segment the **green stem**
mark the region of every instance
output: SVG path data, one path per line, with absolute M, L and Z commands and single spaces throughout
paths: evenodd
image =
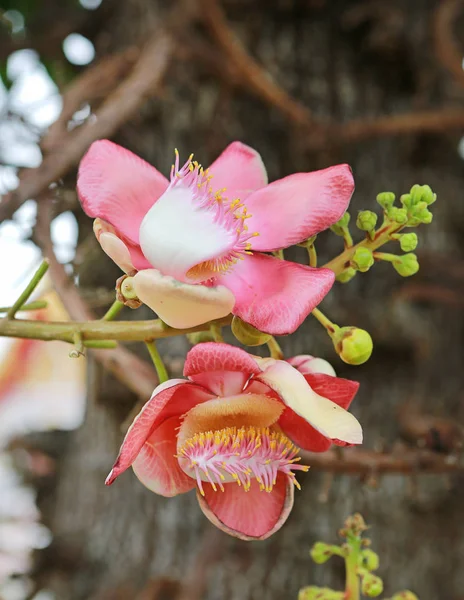
M 7 312 L 6 319 L 14 319 L 15 315 L 27 301 L 47 271 L 49 266 L 48 260 L 43 260 L 43 261 L 24 290 L 16 301 L 12 306 Z
M 348 227 L 344 228 L 343 229 L 343 237 L 344 241 L 345 249 L 351 248 L 353 245 L 353 240 L 350 232 L 348 228 Z
M 317 267 L 317 254 L 316 249 L 314 244 L 310 244 L 312 245 L 307 246 L 307 248 L 309 259 L 309 266 L 313 267 Z
M 391 240 L 391 235 L 398 232 L 406 226 L 395 223 L 388 223 L 383 225 L 375 234 L 374 238 L 372 239 L 365 238 L 357 244 L 349 248 L 346 248 L 345 251 L 324 265 L 322 267 L 331 269 L 335 274 L 336 276 L 341 274 L 345 269 L 349 268 L 351 260 L 357 249 L 361 247 L 365 247 L 373 251 L 380 247 Z
M 102 318 L 102 320 L 109 321 L 111 321 L 115 319 L 119 314 L 124 307 L 124 303 L 119 301 L 120 300 L 115 300 Z
M 390 253 L 374 252 L 373 255 L 374 259 L 379 260 L 381 260 L 389 262 L 398 262 L 401 258 L 397 255 L 395 255 Z
M 320 323 L 327 331 L 331 338 L 336 331 L 339 327 L 328 319 L 319 309 L 315 308 L 311 313 Z
M 345 558 L 346 577 L 345 596 L 345 600 L 360 600 L 360 584 L 357 570 L 359 561 L 359 555 L 361 547 L 361 540 L 358 538 L 351 541 L 348 554 Z
M 282 350 L 280 346 L 276 340 L 272 335 L 268 341 L 267 340 L 267 345 L 270 352 L 270 356 L 275 359 L 278 360 L 282 360 L 284 355 Z
M 23 305 L 20 310 L 23 311 L 29 311 L 42 309 L 47 307 L 48 306 L 48 302 L 43 300 L 38 300 Z M 0 307 L 0 313 L 6 313 L 10 311 L 12 307 Z
M 84 356 L 84 344 L 80 332 L 76 331 L 73 336 L 74 348 L 74 349 L 69 352 L 69 357 L 72 358 L 79 358 L 80 356 Z
M 157 373 L 160 384 L 166 382 L 169 378 L 166 368 L 162 359 L 159 353 L 154 340 L 149 341 L 145 341 L 146 346 L 149 352 Z
M 94 349 L 110 349 L 115 348 L 117 347 L 117 343 L 113 340 L 91 340 L 87 341 L 83 342 L 84 347 Z

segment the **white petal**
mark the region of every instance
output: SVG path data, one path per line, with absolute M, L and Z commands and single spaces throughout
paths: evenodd
M 312 358 L 299 366 L 299 371 L 305 373 L 324 374 L 332 376 L 336 376 L 335 370 L 331 364 L 327 361 L 321 358 Z
M 229 315 L 235 303 L 235 298 L 230 290 L 223 286 L 209 287 L 183 283 L 169 276 L 165 276 L 155 269 L 140 270 L 133 278 L 133 285 L 138 298 L 156 312 L 161 319 L 170 326 L 181 329 L 192 327 Z
M 233 246 L 235 241 L 230 233 L 214 221 L 215 212 L 206 208 L 200 208 L 189 188 L 179 185 L 173 189 L 168 189 L 151 208 L 142 221 L 139 238 L 143 253 L 153 266 L 165 275 L 169 275 L 180 281 L 187 281 L 186 274 L 189 269 L 203 262 L 220 256 L 229 251 Z
M 337 439 L 352 444 L 360 444 L 362 440 L 362 427 L 354 416 L 333 402 L 315 393 L 306 381 L 303 375 L 289 364 L 283 361 L 277 361 L 272 364 L 257 378 L 266 384 L 278 394 L 286 405 L 309 423 L 323 435 L 331 439 Z

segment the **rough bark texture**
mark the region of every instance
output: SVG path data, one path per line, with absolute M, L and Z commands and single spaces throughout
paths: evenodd
M 404 588 L 413 589 L 422 600 L 458 600 L 463 588 L 464 523 L 462 517 L 463 480 L 434 476 L 416 480 L 394 475 L 372 484 L 351 476 L 336 476 L 331 483 L 325 475 L 310 473 L 302 479 L 304 489 L 296 495 L 295 509 L 285 527 L 267 542 L 244 543 L 215 531 L 199 510 L 193 493 L 170 499 L 159 498 L 141 486 L 129 471 L 110 489 L 102 485 L 122 440 L 121 424 L 136 400 L 106 378 L 102 381 L 91 364 L 91 390 L 85 424 L 68 438 L 61 459 L 56 488 L 40 502 L 55 536 L 44 586 L 54 590 L 60 600 L 90 600 L 134 597 L 140 599 L 271 600 L 296 599 L 300 587 L 310 584 L 342 586 L 343 570 L 336 558 L 321 568 L 312 564 L 307 552 L 314 540 L 334 541 L 343 518 L 358 510 L 373 527 L 371 537 L 381 557 L 380 575 L 384 577 L 387 595 Z M 198 60 L 193 61 L 175 56 L 161 96 L 149 99 L 138 117 L 124 127 L 116 140 L 167 172 L 176 145 L 184 157 L 192 151 L 206 164 L 231 140 L 240 139 L 260 150 L 272 180 L 293 171 L 321 168 L 337 162 L 349 162 L 358 184 L 351 211 L 373 207 L 375 195 L 386 188 L 403 194 L 415 183 L 429 183 L 439 195 L 432 225 L 420 232 L 424 268 L 416 283 L 458 286 L 444 266 L 461 258 L 463 247 L 462 160 L 456 150 L 461 133 L 377 138 L 338 146 L 332 138 L 315 151 L 305 150 L 311 135 L 291 125 L 287 118 L 248 91 L 236 89 Z M 409 3 L 298 0 L 236 1 L 225 5 L 230 24 L 249 51 L 281 86 L 310 109 L 316 117 L 336 121 L 383 115 L 462 102 L 464 93 L 438 65 L 432 46 L 431 27 L 437 2 L 426 0 Z M 366 447 L 391 446 L 398 438 L 398 410 L 407 402 L 416 402 L 422 412 L 462 420 L 462 311 L 439 301 L 418 303 L 408 299 L 409 281 L 402 280 L 387 263 L 378 266 L 345 286 L 337 285 L 322 307 L 338 323 L 359 325 L 371 331 L 377 345 L 370 363 L 357 369 L 338 361 L 318 324 L 309 319 L 296 335 L 281 341 L 287 355 L 310 352 L 333 361 L 340 375 L 361 380 L 361 388 L 353 409 L 366 431 Z M 101 55 L 137 42 L 159 25 L 167 9 L 161 0 L 128 0 L 114 3 L 95 41 Z M 117 272 L 109 272 L 105 256 L 99 255 L 100 266 L 85 270 L 86 283 L 111 285 Z M 317 243 L 322 261 L 341 250 L 340 238 L 325 233 Z M 162 344 L 178 367 L 187 347 L 182 340 Z M 179 41 L 179 55 L 189 51 L 189 35 Z M 199 27 L 195 34 L 211 44 L 208 34 Z M 188 586 L 183 593 L 173 579 Z

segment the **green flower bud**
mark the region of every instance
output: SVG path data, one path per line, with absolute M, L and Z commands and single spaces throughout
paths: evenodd
M 383 589 L 383 582 L 378 576 L 368 573 L 363 576 L 362 579 L 361 589 L 363 594 L 369 597 L 377 597 L 382 593 Z
M 392 263 L 395 269 L 401 276 L 406 277 L 411 276 L 418 272 L 419 268 L 417 257 L 414 253 L 409 253 L 397 258 L 399 259 Z
M 126 299 L 130 300 L 137 299 L 137 295 L 135 292 L 133 285 L 133 277 L 127 276 L 129 277 L 124 278 L 121 284 L 120 289 L 121 293 L 124 297 Z
M 414 205 L 420 202 L 424 202 L 429 205 L 435 202 L 437 197 L 436 195 L 428 185 L 423 185 L 423 186 L 416 184 L 411 188 L 410 193 L 413 205 Z
M 373 349 L 373 343 L 370 335 L 367 331 L 355 327 L 349 326 L 340 328 L 333 334 L 332 339 L 335 350 L 340 357 L 345 363 L 353 365 L 359 365 L 365 363 L 371 356 Z
M 402 234 L 399 240 L 401 249 L 405 252 L 410 252 L 416 249 L 418 242 L 418 238 L 417 234 L 413 233 L 408 233 L 406 234 Z
M 357 272 L 354 268 L 350 267 L 349 267 L 336 276 L 336 280 L 342 283 L 346 283 L 351 280 L 355 276 Z
M 408 219 L 408 214 L 406 208 L 391 207 L 387 212 L 387 216 L 390 220 L 399 224 L 405 224 Z
M 385 210 L 386 210 L 392 207 L 395 201 L 395 194 L 391 192 L 382 192 L 377 195 L 376 199 L 379 205 Z
M 316 542 L 310 551 L 310 555 L 313 561 L 318 564 L 323 564 L 329 560 L 333 554 L 332 550 L 330 545 L 323 542 Z
M 411 195 L 412 194 L 404 194 L 400 196 L 400 201 L 404 208 L 410 209 L 413 204 L 413 199 Z
M 345 213 L 340 220 L 335 223 L 330 227 L 331 231 L 337 235 L 342 236 L 343 236 L 343 229 L 347 227 L 350 221 L 350 215 L 347 211 Z
M 238 317 L 234 315 L 231 326 L 232 332 L 239 342 L 248 346 L 258 346 L 266 343 L 271 337 L 269 334 L 263 333 L 251 325 L 243 321 Z
M 391 600 L 419 600 L 417 596 L 412 592 L 408 590 L 404 590 L 406 591 L 399 592 L 394 595 Z
M 359 211 L 357 219 L 356 224 L 358 228 L 364 231 L 371 231 L 375 228 L 378 218 L 376 214 L 372 211 L 369 210 Z
M 355 252 L 352 258 L 351 263 L 353 267 L 362 272 L 368 271 L 370 267 L 374 264 L 374 259 L 373 254 L 371 250 L 365 247 L 361 246 Z
M 369 549 L 361 551 L 361 556 L 364 566 L 367 570 L 372 571 L 378 569 L 379 565 L 379 558 L 378 554 L 373 551 Z

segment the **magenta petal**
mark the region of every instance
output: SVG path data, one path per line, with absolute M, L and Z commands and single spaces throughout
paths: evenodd
M 139 245 L 139 228 L 146 213 L 166 189 L 168 185 L 167 179 L 152 166 L 128 150 L 107 140 L 100 140 L 93 143 L 80 163 L 77 184 L 77 191 L 84 210 L 90 217 L 100 217 L 115 227 L 117 231 L 134 244 Z
M 224 492 L 219 491 L 215 492 L 210 484 L 204 484 L 204 497 L 197 491 L 197 496 L 201 509 L 207 518 L 216 526 L 228 534 L 243 540 L 264 540 L 280 529 L 287 519 L 293 506 L 294 494 L 294 486 L 287 475 L 278 472 L 276 483 L 271 492 L 261 491 L 256 480 L 252 481 L 250 490 L 246 492 L 235 483 L 224 484 Z
M 249 196 L 246 202 L 248 213 L 253 216 L 247 222 L 250 231 L 258 232 L 259 236 L 252 240 L 253 250 L 270 251 L 287 247 L 300 242 L 326 229 L 342 217 L 347 208 L 354 189 L 354 184 L 351 168 L 347 165 L 339 165 L 310 173 L 297 173 L 272 183 Z
M 224 195 L 231 200 L 238 198 L 243 201 L 246 198 L 253 192 L 265 186 L 268 181 L 265 167 L 259 153 L 252 148 L 240 142 L 237 141 L 230 144 L 212 164 L 208 169 L 213 176 L 211 183 L 214 190 L 226 188 Z
M 130 427 L 121 446 L 119 454 L 113 467 L 105 482 L 107 485 L 111 485 L 117 477 L 123 473 L 134 462 L 143 446 L 153 431 L 169 418 L 183 414 L 199 403 L 209 400 L 213 397 L 209 392 L 194 383 L 181 379 L 174 379 L 159 385 L 154 391 L 151 398 L 144 406 Z
M 323 452 L 328 450 L 332 444 L 337 442 L 326 437 L 319 432 L 304 419 L 287 407 L 281 416 L 278 423 L 284 433 L 299 447 L 305 450 L 315 452 Z M 306 374 L 304 376 L 307 382 L 316 393 L 329 399 L 344 409 L 348 409 L 353 399 L 359 388 L 359 383 L 354 381 L 344 379 L 322 374 Z
M 176 455 L 177 449 L 177 433 L 181 423 L 181 417 L 171 417 L 154 430 L 142 447 L 132 466 L 137 478 L 149 489 L 155 493 L 168 497 L 187 492 L 195 487 L 195 481 L 180 468 Z
M 309 314 L 322 300 L 332 287 L 335 277 L 331 270 L 322 268 L 313 268 L 264 255 L 258 253 L 247 257 L 236 264 L 232 272 L 219 278 L 220 283 L 231 290 L 235 297 L 236 302 L 232 312 L 261 331 L 278 335 L 284 335 L 294 332 Z

